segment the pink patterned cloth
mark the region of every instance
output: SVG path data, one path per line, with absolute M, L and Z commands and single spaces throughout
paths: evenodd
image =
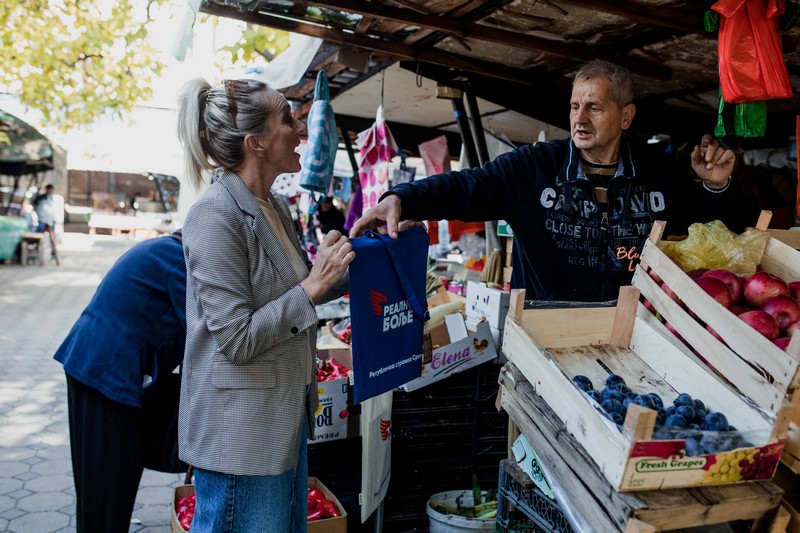
M 394 139 L 385 122 L 383 115 L 383 109 L 381 105 L 377 110 L 375 123 L 368 129 L 359 133 L 356 140 L 356 144 L 359 149 L 358 163 L 359 167 L 358 173 L 362 196 L 362 209 L 366 210 L 376 205 L 379 199 L 388 189 L 388 163 L 397 153 L 397 146 Z
M 430 176 L 451 171 L 450 157 L 448 151 L 447 138 L 443 135 L 418 145 L 420 156 L 423 160 L 426 175 Z

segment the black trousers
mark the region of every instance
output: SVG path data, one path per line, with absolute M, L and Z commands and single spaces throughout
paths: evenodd
M 76 515 L 78 533 L 127 533 L 130 528 L 130 522 L 137 492 L 144 466 L 144 448 L 142 442 L 144 427 L 142 410 L 111 401 L 100 393 L 67 375 L 68 403 L 71 455 L 77 502 Z

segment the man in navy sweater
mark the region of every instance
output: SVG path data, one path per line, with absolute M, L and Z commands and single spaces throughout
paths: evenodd
M 527 300 L 599 301 L 615 299 L 620 286 L 629 284 L 642 247 L 655 220 L 667 220 L 667 232 L 675 235 L 684 234 L 691 222 L 720 219 L 732 229 L 742 230 L 740 197 L 730 179 L 736 156 L 707 134 L 691 154 L 691 165 L 701 183 L 695 183 L 666 156 L 644 146 L 633 146 L 626 134 L 635 114 L 630 72 L 611 63 L 595 60 L 580 68 L 574 79 L 570 107 L 570 139 L 526 145 L 501 156 L 481 168 L 445 173 L 395 187 L 359 219 L 350 231 L 352 236 L 385 223 L 391 236 L 396 236 L 399 220 L 459 220 L 466 221 L 507 220 L 514 232 L 512 288 L 525 288 Z
M 171 471 L 186 469 L 177 459 L 177 415 L 180 377 L 172 372 L 183 360 L 186 332 L 186 270 L 180 230 L 169 236 L 140 242 L 121 256 L 104 277 L 95 294 L 53 357 L 63 364 L 67 381 L 71 454 L 76 493 L 77 532 L 128 532 L 138 486 L 144 468 Z

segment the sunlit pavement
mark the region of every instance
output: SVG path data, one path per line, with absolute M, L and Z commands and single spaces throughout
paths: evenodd
M 43 266 L 0 265 L 0 531 L 26 533 L 75 532 L 75 498 L 70 459 L 65 377 L 61 365 L 51 357 L 91 297 L 103 275 L 118 257 L 137 242 L 128 238 L 65 233 L 60 246 L 61 267 L 46 259 Z M 130 532 L 169 532 L 169 508 L 173 487 L 183 482 L 182 476 L 145 471 L 138 493 Z

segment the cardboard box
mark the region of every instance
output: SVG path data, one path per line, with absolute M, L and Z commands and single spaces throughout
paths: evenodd
M 340 517 L 323 519 L 307 523 L 307 533 L 346 533 L 347 529 L 347 513 L 339 501 L 331 491 L 315 477 L 308 477 L 308 489 L 316 488 L 322 491 L 326 498 L 335 503 L 341 515 Z M 171 508 L 171 518 L 170 523 L 171 533 L 187 533 L 187 530 L 183 529 L 178 521 L 176 510 L 176 503 L 180 498 L 187 497 L 194 493 L 194 485 L 183 485 L 175 488 L 173 500 Z
M 494 342 L 495 346 L 501 346 L 502 340 L 503 330 L 491 327 L 491 335 Z M 465 320 L 465 324 L 468 331 L 476 331 L 478 326 L 482 319 L 466 318 Z
M 489 288 L 483 283 L 470 281 L 467 285 L 465 314 L 467 319 L 478 319 L 485 318 L 491 327 L 502 330 L 508 310 L 510 299 L 510 293 L 503 291 Z
M 183 485 L 175 487 L 171 510 L 170 508 L 171 514 L 170 525 L 171 533 L 186 533 L 187 531 L 179 523 L 176 510 L 178 499 L 190 496 L 194 493 L 194 485 L 190 484 L 191 485 Z
M 503 283 L 506 284 L 510 283 L 512 275 L 512 271 L 513 269 L 511 266 L 507 266 L 503 268 Z
M 360 435 L 360 417 L 349 414 L 348 407 L 350 400 L 350 377 L 317 382 L 319 404 L 316 412 L 315 440 L 308 440 L 309 444 L 325 441 L 337 440 Z M 349 347 L 343 348 L 319 349 L 318 353 L 321 361 L 331 357 L 348 368 L 352 368 L 352 353 Z
M 429 332 L 433 345 L 432 361 L 423 365 L 422 376 L 407 383 L 400 388 L 406 391 L 412 391 L 441 380 L 453 374 L 460 372 L 496 358 L 497 352 L 489 324 L 485 321 L 478 324 L 475 332 L 468 331 L 462 315 L 456 313 L 445 317 L 444 321 Z
M 308 533 L 347 533 L 347 514 L 345 510 L 334 494 L 320 481 L 314 477 L 308 477 L 308 483 L 309 489 L 316 488 L 323 492 L 326 498 L 333 501 L 336 505 L 341 515 L 335 518 L 329 518 L 308 522 L 307 529 Z

